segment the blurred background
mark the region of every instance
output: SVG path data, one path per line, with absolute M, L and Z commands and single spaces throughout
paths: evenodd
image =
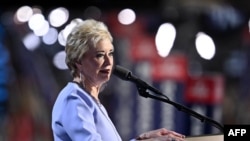
M 109 28 L 114 38 L 116 64 L 120 65 L 128 69 L 135 75 L 160 91 L 170 99 L 216 121 L 221 124 L 250 124 L 250 114 L 247 110 L 250 105 L 249 89 L 250 79 L 250 38 L 249 33 L 250 29 L 250 2 L 246 0 L 148 0 L 141 2 L 129 0 L 123 2 L 112 0 L 95 0 L 91 2 L 78 2 L 71 0 L 71 4 L 62 2 L 48 6 L 46 2 L 40 3 L 26 3 L 11 5 L 1 5 L 0 12 L 0 117 L 0 141 L 52 141 L 51 122 L 51 112 L 53 104 L 59 92 L 72 78 L 64 62 L 65 55 L 64 50 L 65 40 L 69 32 L 75 24 L 74 20 L 92 18 L 105 22 Z M 123 140 L 128 140 L 145 131 L 163 127 L 191 136 L 211 134 L 221 134 L 220 130 L 209 123 L 205 123 L 192 116 L 179 110 L 172 105 L 161 101 L 141 96 L 138 92 L 135 84 L 112 76 L 108 85 L 100 96 L 103 104 L 107 109 Z

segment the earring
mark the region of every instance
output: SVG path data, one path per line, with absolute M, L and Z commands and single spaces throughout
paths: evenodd
M 82 73 L 80 73 L 80 83 L 82 83 L 82 87 L 85 88 L 85 84 L 83 78 Z
M 80 80 L 82 83 L 82 74 L 80 72 Z

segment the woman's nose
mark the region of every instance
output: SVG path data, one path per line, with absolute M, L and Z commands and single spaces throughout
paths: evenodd
M 113 56 L 105 55 L 105 63 L 110 64 L 114 63 L 113 62 Z

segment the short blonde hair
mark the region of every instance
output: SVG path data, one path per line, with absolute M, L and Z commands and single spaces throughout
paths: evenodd
M 112 43 L 113 39 L 110 32 L 109 32 L 108 28 L 103 22 L 94 20 L 95 19 L 88 19 L 79 22 L 78 20 L 78 23 L 72 30 L 70 34 L 68 35 L 65 48 L 66 54 L 66 63 L 73 77 L 77 76 L 77 69 L 75 63 L 78 62 L 89 49 L 91 47 L 96 47 L 96 45 L 99 41 L 105 39 L 109 39 Z

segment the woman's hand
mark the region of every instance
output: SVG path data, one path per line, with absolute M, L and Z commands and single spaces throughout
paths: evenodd
M 154 130 L 147 132 L 141 134 L 137 139 L 137 140 L 146 141 L 184 141 L 185 139 L 185 135 L 183 135 L 179 133 L 169 130 L 165 129 L 166 128 L 162 128 L 160 129 Z

